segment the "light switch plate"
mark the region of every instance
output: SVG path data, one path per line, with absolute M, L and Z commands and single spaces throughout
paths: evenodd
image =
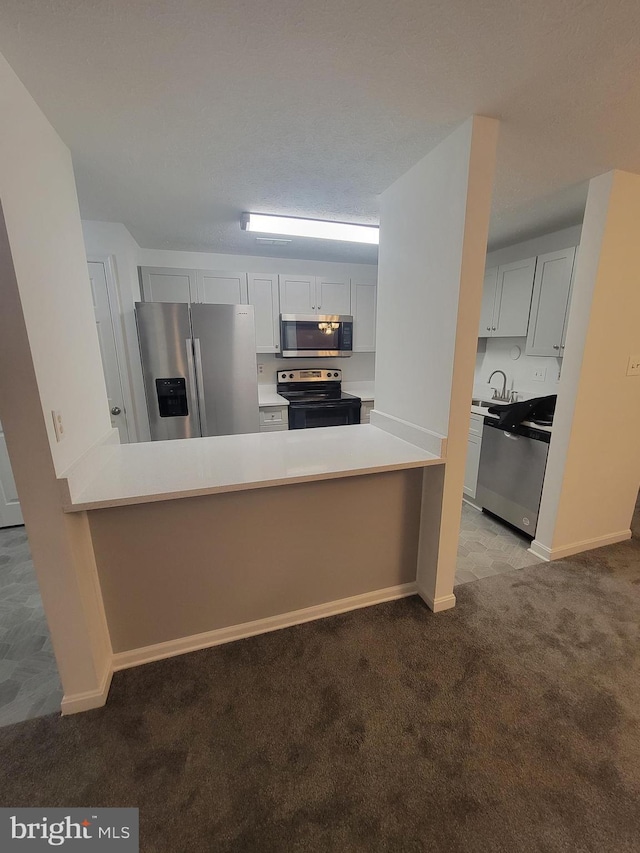
M 532 380 L 537 381 L 545 381 L 547 368 L 543 367 L 533 369 Z
M 640 375 L 640 355 L 636 355 L 634 356 L 630 356 L 629 358 L 627 370 L 627 376 L 633 376 Z
M 57 410 L 52 410 L 51 413 L 53 421 L 54 428 L 56 440 L 59 443 L 65 438 L 64 425 L 61 411 Z

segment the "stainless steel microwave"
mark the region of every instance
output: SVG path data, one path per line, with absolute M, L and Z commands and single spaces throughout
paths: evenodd
M 280 314 L 280 357 L 347 357 L 352 354 L 353 344 L 353 317 L 349 315 L 316 315 Z

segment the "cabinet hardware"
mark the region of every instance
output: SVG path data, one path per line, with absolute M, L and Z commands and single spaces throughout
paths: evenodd
M 114 406 L 111 410 L 111 414 L 115 416 L 120 415 L 121 413 L 121 408 L 117 406 Z
M 554 350 L 559 350 L 560 348 L 560 346 L 558 345 L 553 345 Z

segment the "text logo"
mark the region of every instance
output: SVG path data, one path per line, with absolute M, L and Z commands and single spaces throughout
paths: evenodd
M 118 853 L 139 853 L 139 814 L 136 808 L 103 808 L 97 809 L 23 808 L 13 809 L 1 808 L 0 813 L 0 850 L 25 852 L 50 850 L 54 848 L 72 851 L 100 851 Z

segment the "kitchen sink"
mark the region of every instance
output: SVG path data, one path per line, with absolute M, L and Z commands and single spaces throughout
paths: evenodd
M 487 408 L 491 406 L 496 404 L 497 401 L 487 401 L 475 398 L 471 402 L 473 406 L 481 407 L 483 408 Z

